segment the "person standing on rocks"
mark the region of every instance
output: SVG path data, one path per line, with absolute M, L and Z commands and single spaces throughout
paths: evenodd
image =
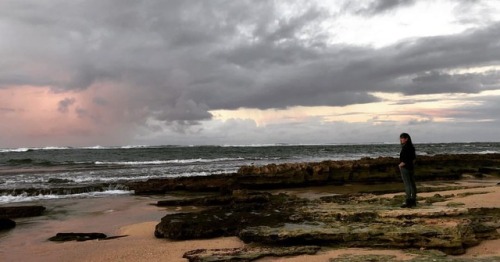
M 400 141 L 402 148 L 400 154 L 400 160 L 399 167 L 402 178 L 404 184 L 406 196 L 406 202 L 400 207 L 405 208 L 410 208 L 416 206 L 416 196 L 417 192 L 416 187 L 414 175 L 414 161 L 416 158 L 415 148 L 412 142 L 410 135 L 406 133 L 402 133 L 400 136 Z

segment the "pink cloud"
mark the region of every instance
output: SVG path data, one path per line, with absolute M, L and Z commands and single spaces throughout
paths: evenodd
M 112 86 L 101 85 L 91 87 L 85 90 L 77 91 L 53 92 L 50 87 L 20 86 L 0 89 L 0 137 L 0 147 L 63 145 L 75 146 L 84 145 L 110 145 L 123 143 L 130 134 L 133 128 L 128 123 L 133 122 L 125 108 L 129 97 L 123 96 Z

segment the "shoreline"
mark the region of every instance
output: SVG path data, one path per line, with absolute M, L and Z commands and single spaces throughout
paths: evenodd
M 186 212 L 197 211 L 200 207 L 158 207 L 150 204 L 167 197 L 163 196 L 143 196 L 128 195 L 85 199 L 48 200 L 36 202 L 47 206 L 47 212 L 41 217 L 17 219 L 18 226 L 10 231 L 0 233 L 0 255 L 8 261 L 27 261 L 35 258 L 40 261 L 164 261 L 167 256 L 169 261 L 188 261 L 181 257 L 185 252 L 196 249 L 240 248 L 248 246 L 236 237 L 224 237 L 212 239 L 179 241 L 154 238 L 154 228 L 164 215 L 182 211 Z M 429 186 L 442 184 L 467 185 L 472 188 L 466 189 L 422 193 L 418 196 L 425 196 L 437 194 L 457 194 L 465 192 L 488 192 L 483 194 L 474 194 L 461 197 L 457 196 L 446 202 L 436 204 L 436 206 L 446 206 L 447 202 L 456 201 L 464 203 L 464 207 L 500 207 L 500 194 L 499 179 L 480 180 L 468 179 L 470 180 L 423 182 L 418 186 Z M 331 258 L 344 254 L 391 254 L 402 260 L 410 258 L 404 249 L 343 248 L 337 249 L 322 248 L 316 255 L 306 255 L 293 257 L 263 258 L 256 261 L 326 261 Z M 78 242 L 74 241 L 59 243 L 46 240 L 59 232 L 101 232 L 110 236 L 129 235 L 121 238 L 107 240 Z M 471 258 L 487 256 L 500 256 L 500 240 L 484 240 L 477 246 L 469 248 L 466 253 L 457 257 Z M 308 198 L 316 198 L 327 195 L 336 195 L 330 190 L 344 186 L 322 186 L 316 187 L 276 190 L 272 193 L 282 192 Z M 389 198 L 401 193 L 380 195 Z

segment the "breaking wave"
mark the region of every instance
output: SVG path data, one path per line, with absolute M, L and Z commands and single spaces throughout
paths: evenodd
M 200 158 L 196 159 L 184 159 L 164 160 L 142 161 L 96 161 L 95 164 L 98 165 L 157 165 L 174 164 L 178 164 L 201 163 L 219 162 L 226 161 L 233 161 L 246 160 L 243 158 L 225 158 L 207 159 Z

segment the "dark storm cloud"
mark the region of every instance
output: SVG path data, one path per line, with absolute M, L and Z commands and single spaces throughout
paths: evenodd
M 245 98 L 227 100 L 224 106 L 228 108 L 235 108 L 239 106 L 266 108 L 278 106 L 307 105 L 341 105 L 374 101 L 366 92 L 401 92 L 409 94 L 460 93 L 474 93 L 499 87 L 497 70 L 486 73 L 449 74 L 449 70 L 494 64 L 500 61 L 500 37 L 500 25 L 496 24 L 482 30 L 470 31 L 458 35 L 431 37 L 406 42 L 380 49 L 356 48 L 345 46 L 333 46 L 312 52 L 305 47 L 295 46 L 293 52 L 279 46 L 259 43 L 273 49 L 273 58 L 254 51 L 253 59 L 238 59 L 239 70 L 245 68 L 254 70 L 254 61 L 259 59 L 262 69 L 253 82 L 259 87 L 266 87 L 261 89 L 255 88 L 254 94 L 251 89 L 247 89 Z M 298 54 L 301 58 L 308 54 L 308 58 L 298 59 L 286 65 L 273 65 L 268 59 L 283 57 L 290 59 L 289 53 Z M 236 48 L 227 53 L 227 57 L 240 56 L 240 51 Z M 243 52 L 249 48 L 244 46 Z
M 456 35 L 432 37 L 410 40 L 384 48 L 357 47 L 348 45 L 331 45 L 328 41 L 328 34 L 320 28 L 321 23 L 332 16 L 329 12 L 311 4 L 286 16 L 273 1 L 180 1 L 82 1 L 78 2 L 56 1 L 3 1 L 0 5 L 0 28 L 3 38 L 0 44 L 0 87 L 15 85 L 51 86 L 55 91 L 84 90 L 93 85 L 105 84 L 119 87 L 120 92 L 129 94 L 130 100 L 123 107 L 131 121 L 143 121 L 145 117 L 182 125 L 190 125 L 212 117 L 208 110 L 246 108 L 283 108 L 295 106 L 340 106 L 378 101 L 370 92 L 401 92 L 406 94 L 471 93 L 498 88 L 498 72 L 457 74 L 449 70 L 499 64 L 500 24 L 496 24 Z M 405 6 L 411 6 L 415 1 L 373 1 L 363 10 L 372 15 Z M 101 97 L 92 100 L 95 105 L 106 106 L 109 98 Z M 62 112 L 72 104 L 64 99 L 59 105 Z
M 367 6 L 360 7 L 353 4 L 352 2 L 348 3 L 347 8 L 352 10 L 356 13 L 364 15 L 374 15 L 392 10 L 399 8 L 413 5 L 417 1 L 413 0 L 377 0 L 369 2 Z
M 374 1 L 370 6 L 370 9 L 374 11 L 371 12 L 377 13 L 382 12 L 393 9 L 397 7 L 413 5 L 415 2 L 415 0 L 376 0 L 378 1 Z
M 419 75 L 412 79 L 412 83 L 408 87 L 408 93 L 415 94 L 447 93 L 447 91 L 451 93 L 476 93 L 482 91 L 496 89 L 500 89 L 500 75 L 498 71 L 494 71 L 483 73 L 479 73 L 449 74 L 433 71 Z

